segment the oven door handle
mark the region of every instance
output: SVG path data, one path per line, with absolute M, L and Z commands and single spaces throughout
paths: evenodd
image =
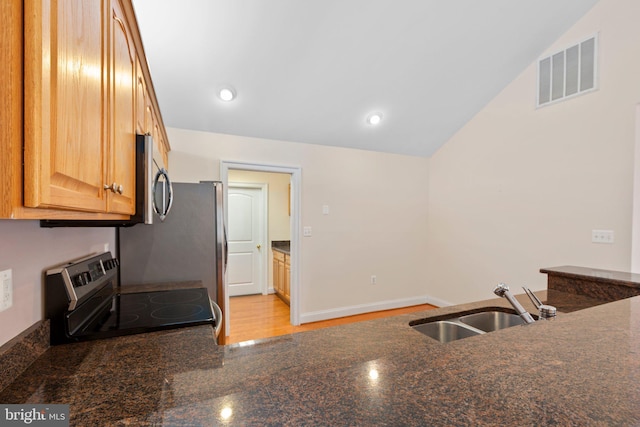
M 218 305 L 213 301 L 210 301 L 212 307 L 213 313 L 215 320 L 215 334 L 216 338 L 219 336 L 222 328 L 222 319 L 223 319 L 222 315 L 222 311 Z

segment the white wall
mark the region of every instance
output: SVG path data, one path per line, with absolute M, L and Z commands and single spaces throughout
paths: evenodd
M 55 229 L 39 228 L 39 221 L 13 220 L 0 220 L 0 270 L 12 269 L 13 289 L 13 306 L 0 313 L 0 346 L 44 318 L 43 296 L 44 273 L 48 268 L 94 252 L 102 252 L 106 243 L 114 253 L 115 245 L 115 233 L 113 228 L 59 228 Z
M 428 241 L 430 293 L 455 303 L 489 298 L 494 285 L 501 280 L 519 289 L 525 284 L 535 289 L 546 288 L 546 275 L 538 273 L 540 268 L 571 264 L 575 265 L 629 271 L 630 265 L 632 190 L 633 175 L 635 108 L 640 99 L 640 26 L 637 21 L 640 11 L 640 2 L 633 0 L 602 0 L 569 31 L 543 54 L 548 54 L 565 48 L 599 31 L 599 64 L 600 70 L 599 91 L 536 110 L 536 69 L 534 63 L 524 72 L 431 158 Z M 610 229 L 615 231 L 615 245 L 591 244 L 591 229 Z
M 170 170 L 174 181 L 195 181 L 203 179 L 219 179 L 219 160 L 297 167 L 302 169 L 301 225 L 312 227 L 313 237 L 301 237 L 300 275 L 301 279 L 300 310 L 302 322 L 311 318 L 336 316 L 335 310 L 347 308 L 364 310 L 391 301 L 415 299 L 418 303 L 426 300 L 429 293 L 425 275 L 428 178 L 428 159 L 357 150 L 217 134 L 169 128 L 168 134 L 171 141 Z M 330 215 L 322 215 L 322 207 L 325 203 L 330 209 Z M 371 274 L 377 275 L 378 285 L 370 285 Z

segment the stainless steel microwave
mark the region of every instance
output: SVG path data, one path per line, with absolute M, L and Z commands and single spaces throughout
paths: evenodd
M 162 157 L 155 147 L 152 137 L 148 135 L 136 135 L 135 214 L 125 220 L 61 220 L 53 219 L 40 221 L 40 227 L 109 227 L 130 226 L 141 223 L 151 224 L 155 221 L 163 221 L 169 213 L 173 200 L 173 190 L 168 173 L 164 166 Z

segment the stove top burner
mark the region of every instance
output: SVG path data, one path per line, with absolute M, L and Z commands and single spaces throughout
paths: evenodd
M 203 311 L 202 307 L 198 305 L 188 304 L 179 304 L 179 305 L 163 307 L 155 310 L 150 314 L 152 318 L 158 319 L 162 319 L 173 320 L 183 318 L 188 318 L 197 315 Z
M 126 314 L 121 314 L 121 315 L 118 320 L 119 323 L 121 327 L 135 322 L 141 317 L 137 315 L 132 313 L 124 313 Z
M 198 301 L 201 297 L 201 293 L 200 293 L 195 290 L 182 290 L 178 293 L 176 292 L 166 293 L 166 292 L 157 294 L 159 295 L 150 296 L 149 300 L 153 303 L 162 304 L 174 304 L 189 303 L 194 301 Z

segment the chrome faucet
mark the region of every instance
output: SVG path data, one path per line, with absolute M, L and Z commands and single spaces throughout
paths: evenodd
M 514 297 L 511 293 L 508 286 L 503 283 L 499 283 L 494 289 L 494 293 L 498 296 L 506 298 L 526 324 L 534 323 L 535 321 L 533 318 L 522 306 Z
M 499 283 L 494 290 L 494 293 L 499 296 L 506 298 L 520 316 L 527 324 L 536 322 L 533 318 L 514 297 L 511 293 L 508 286 L 503 283 Z M 539 299 L 530 289 L 523 287 L 523 289 L 534 305 L 539 311 L 539 316 L 538 320 L 555 318 L 556 314 L 556 307 L 549 305 L 543 304 Z

